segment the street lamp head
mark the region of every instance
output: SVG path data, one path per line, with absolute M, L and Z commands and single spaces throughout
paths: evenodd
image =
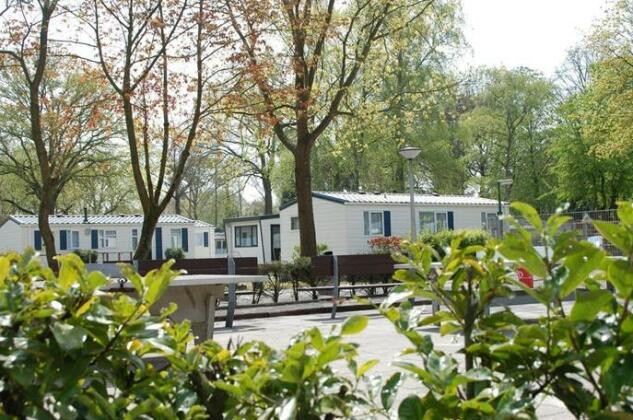
M 500 179 L 497 181 L 499 185 L 505 186 L 507 185 L 511 185 L 513 184 L 513 180 L 508 178 L 509 179 Z
M 399 151 L 399 154 L 403 157 L 408 160 L 412 160 L 416 158 L 420 153 L 421 149 L 418 148 L 413 146 L 406 146 Z

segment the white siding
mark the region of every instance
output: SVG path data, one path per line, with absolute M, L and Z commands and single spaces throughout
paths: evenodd
M 374 204 L 338 203 L 317 198 L 313 198 L 314 213 L 317 242 L 326 244 L 337 255 L 370 253 L 368 241 L 372 236 L 364 235 L 364 222 L 363 211 L 390 211 L 391 217 L 391 236 L 408 237 L 410 228 L 410 206 L 401 204 Z M 445 206 L 417 205 L 415 213 L 416 217 L 416 231 L 419 231 L 419 211 L 446 212 L 453 211 L 454 229 L 482 229 L 481 212 L 496 213 L 497 209 L 494 205 L 487 206 L 475 205 Z M 281 260 L 288 260 L 292 258 L 294 249 L 299 243 L 299 230 L 291 230 L 290 219 L 297 216 L 297 205 L 294 204 L 283 209 L 280 213 L 282 247 Z
M 210 227 L 196 226 L 194 229 L 193 237 L 189 239 L 190 243 L 190 258 L 210 258 L 214 257 L 215 253 L 214 227 Z M 202 235 L 206 232 L 208 236 L 208 246 L 206 247 L 198 245 L 198 235 Z
M 20 225 L 9 219 L 0 228 L 0 253 L 4 253 L 8 251 L 21 251 L 28 246 L 26 239 L 22 232 Z
M 280 223 L 279 217 L 269 217 L 260 219 L 232 221 L 225 223 L 225 232 L 227 244 L 227 251 L 229 256 L 236 257 L 257 257 L 259 262 L 269 262 L 272 260 L 271 239 L 271 225 L 276 225 Z M 257 232 L 257 246 L 250 247 L 237 247 L 235 240 L 235 226 L 256 226 Z M 283 244 L 283 232 L 282 234 L 282 246 Z
M 313 205 L 317 243 L 327 245 L 329 250 L 338 255 L 345 253 L 348 248 L 347 221 L 345 215 L 345 205 L 317 198 L 313 198 Z M 282 246 L 281 249 L 281 260 L 288 260 L 292 259 L 295 247 L 299 246 L 299 230 L 291 230 L 291 218 L 297 216 L 298 209 L 296 203 L 283 209 L 280 213 L 281 235 Z

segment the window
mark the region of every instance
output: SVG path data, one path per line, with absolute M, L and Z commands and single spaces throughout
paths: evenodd
M 69 241 L 70 249 L 79 249 L 80 247 L 79 235 L 79 231 L 69 231 L 70 235 L 69 236 Z
M 448 222 L 448 212 L 426 212 L 419 212 L 419 218 L 420 232 L 429 232 L 433 233 L 449 229 Z
M 299 218 L 297 217 L 291 217 L 291 230 L 299 230 Z
M 364 214 L 364 234 L 368 236 L 371 235 L 383 235 L 384 230 L 383 219 L 383 212 L 375 212 L 365 211 Z
M 222 255 L 227 253 L 226 244 L 225 240 L 221 240 L 221 239 L 215 241 L 216 253 L 218 255 Z
M 235 226 L 235 247 L 258 247 L 257 229 L 257 225 L 251 225 L 249 226 Z
M 199 232 L 197 233 L 196 234 L 196 246 L 200 247 L 204 247 L 204 233 L 200 232 Z
M 114 230 L 99 230 L 98 233 L 99 248 L 101 249 L 116 248 L 117 244 L 117 232 Z
M 432 212 L 419 212 L 419 218 L 420 232 L 435 232 L 435 214 Z
M 138 248 L 138 240 L 139 242 L 138 233 L 138 229 L 132 229 L 131 233 L 132 249 L 135 250 Z
M 182 248 L 182 229 L 178 228 L 176 229 L 171 229 L 170 232 L 170 247 L 173 248 Z
M 439 213 L 435 213 L 436 222 L 435 231 L 437 232 L 445 230 L 448 230 L 448 228 L 447 213 L 443 212 Z

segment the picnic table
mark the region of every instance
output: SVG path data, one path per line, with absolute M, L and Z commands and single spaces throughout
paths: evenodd
M 260 275 L 213 274 L 198 274 L 194 275 L 181 275 L 172 280 L 165 292 L 157 302 L 152 306 L 151 313 L 158 314 L 161 308 L 168 306 L 172 302 L 177 304 L 178 308 L 170 317 L 175 321 L 180 322 L 187 319 L 191 321 L 191 327 L 194 335 L 203 339 L 209 339 L 213 337 L 216 303 L 224 294 L 225 285 L 234 290 L 234 286 L 240 283 L 259 283 L 265 281 L 266 276 Z M 118 279 L 112 278 L 112 285 L 119 285 Z M 109 290 L 116 290 L 115 286 Z

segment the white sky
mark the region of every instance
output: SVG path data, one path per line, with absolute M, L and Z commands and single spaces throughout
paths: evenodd
M 601 17 L 609 0 L 462 0 L 464 14 L 466 38 L 472 49 L 472 53 L 465 57 L 464 62 L 459 63 L 459 68 L 466 68 L 470 65 L 503 66 L 510 67 L 525 66 L 542 72 L 547 76 L 551 76 L 557 67 L 563 62 L 567 50 L 579 42 L 595 20 Z

